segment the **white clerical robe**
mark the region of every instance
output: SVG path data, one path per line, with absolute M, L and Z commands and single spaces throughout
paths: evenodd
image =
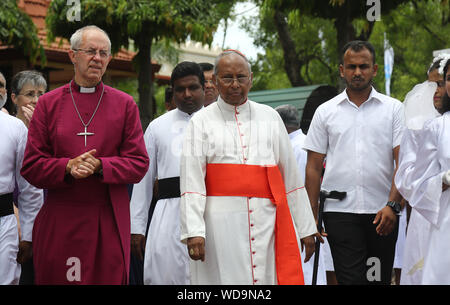
M 416 209 L 417 204 L 414 200 L 412 195 L 417 186 L 414 181 L 414 174 L 416 163 L 417 152 L 419 148 L 420 134 L 422 130 L 405 129 L 403 137 L 400 145 L 399 164 L 395 179 L 395 183 L 397 188 L 402 195 L 412 208 L 402 251 L 397 255 L 402 255 L 402 272 L 400 285 L 416 285 L 421 284 L 422 280 L 424 259 L 426 253 L 428 249 L 428 245 L 430 229 L 430 224 Z M 401 213 L 406 215 L 406 209 Z
M 181 192 L 181 239 L 184 243 L 190 237 L 200 236 L 205 238 L 205 261 L 191 261 L 191 284 L 277 284 L 275 259 L 274 236 L 276 207 L 269 199 L 252 197 L 207 196 L 205 183 L 206 165 L 210 163 L 260 165 L 278 165 L 284 181 L 289 208 L 297 234 L 300 239 L 317 232 L 308 197 L 297 168 L 296 160 L 283 123 L 277 112 L 270 107 L 247 100 L 243 105 L 235 106 L 229 105 L 219 98 L 217 102 L 197 112 L 190 122 L 186 131 L 181 164 L 180 188 Z M 239 183 L 237 180 L 228 183 Z
M 134 186 L 131 201 L 131 233 L 145 235 L 148 218 L 148 213 L 153 194 L 153 188 L 155 180 L 176 177 L 180 176 L 180 159 L 184 132 L 191 116 L 177 108 L 157 118 L 150 123 L 144 135 L 147 150 L 150 160 L 149 170 L 143 179 Z M 184 285 L 189 284 L 189 258 L 186 246 L 180 240 L 180 214 L 179 207 L 180 197 L 176 198 L 161 199 L 157 202 L 150 225 L 147 238 L 144 262 L 144 284 L 155 284 L 159 285 L 168 284 Z
M 429 237 L 428 249 L 425 255 L 423 269 L 422 284 L 450 284 L 450 257 L 448 254 L 450 251 L 450 243 L 448 243 L 448 234 L 450 230 L 450 190 L 442 191 L 442 177 L 445 172 L 450 169 L 450 113 L 446 112 L 443 116 L 436 118 L 425 124 L 423 132 L 420 137 L 420 145 L 418 150 L 413 182 L 414 188 L 410 201 L 415 203 L 414 208 L 431 223 L 431 227 Z
M 11 193 L 14 191 L 16 180 L 18 187 L 19 195 L 18 199 L 19 215 L 21 230 L 21 239 L 25 241 L 32 241 L 32 232 L 34 220 L 39 210 L 43 203 L 43 191 L 29 184 L 20 174 L 27 137 L 27 129 L 23 122 L 18 119 L 3 112 L 0 112 L 0 129 L 2 132 L 2 137 L 0 137 L 0 153 L 2 164 L 0 168 L 0 195 Z M 17 222 L 15 215 L 11 214 L 6 216 L 0 217 L 0 285 L 18 284 L 20 275 L 20 265 L 16 262 L 19 240 Z

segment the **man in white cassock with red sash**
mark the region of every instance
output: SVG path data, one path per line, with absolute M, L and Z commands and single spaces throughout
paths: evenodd
M 205 93 L 204 86 L 204 74 L 199 64 L 192 62 L 182 62 L 175 67 L 171 76 L 171 85 L 173 89 L 173 98 L 177 108 L 166 113 L 151 122 L 144 135 L 149 156 L 151 156 L 149 170 L 141 182 L 134 186 L 131 201 L 131 218 L 132 250 L 135 256 L 142 258 L 142 253 L 145 248 L 144 263 L 144 284 L 170 285 L 189 285 L 189 257 L 186 247 L 180 240 L 180 208 L 180 185 L 179 181 L 180 169 L 180 159 L 184 132 L 191 117 L 203 106 Z M 145 237 L 150 206 L 153 196 L 153 187 L 156 179 L 158 179 L 158 200 L 151 221 L 146 242 Z
M 129 275 L 130 253 L 130 214 L 127 184 L 140 182 L 147 170 L 149 160 L 146 150 L 137 106 L 131 96 L 103 84 L 102 77 L 110 60 L 111 43 L 106 33 L 94 25 L 78 29 L 72 36 L 69 55 L 74 66 L 75 76 L 71 82 L 40 97 L 30 123 L 28 139 L 21 173 L 31 184 L 48 190 L 47 198 L 36 219 L 33 231 L 33 248 L 36 284 L 127 284 Z
M 308 261 L 313 253 L 316 230 L 315 222 L 304 186 L 299 174 L 289 138 L 281 118 L 274 109 L 248 100 L 247 96 L 252 84 L 252 75 L 248 59 L 238 51 L 227 50 L 216 58 L 213 80 L 218 88 L 220 96 L 217 102 L 197 112 L 188 124 L 181 160 L 180 188 L 181 194 L 181 240 L 187 245 L 191 261 L 191 284 L 304 284 L 299 247 L 306 247 L 304 261 Z

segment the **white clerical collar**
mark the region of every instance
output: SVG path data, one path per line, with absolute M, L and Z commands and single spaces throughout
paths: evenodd
M 94 93 L 96 91 L 96 87 L 84 87 L 80 86 L 80 91 L 78 92 L 83 93 Z
M 91 93 L 95 93 L 97 90 L 98 87 L 99 89 L 101 84 L 102 86 L 102 82 L 100 82 L 96 85 L 92 87 L 85 87 L 78 85 L 73 79 L 71 82 L 71 85 L 74 91 L 81 93 L 87 94 Z

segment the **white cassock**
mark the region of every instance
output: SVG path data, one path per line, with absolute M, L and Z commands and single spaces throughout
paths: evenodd
M 149 170 L 142 180 L 134 186 L 131 201 L 131 233 L 145 235 L 147 225 L 149 208 L 152 200 L 155 179 L 162 179 L 180 176 L 180 159 L 183 141 L 183 135 L 191 115 L 176 109 L 174 109 L 157 118 L 150 123 L 145 133 L 144 138 L 150 159 Z M 180 242 L 180 212 L 179 208 L 180 198 L 158 199 L 151 221 L 146 242 L 144 265 L 144 284 L 155 284 L 159 285 L 168 284 L 184 285 L 189 284 L 189 258 L 186 245 Z
M 21 239 L 25 241 L 32 241 L 32 232 L 34 220 L 39 210 L 43 203 L 43 191 L 29 184 L 20 174 L 27 137 L 28 130 L 21 120 L 0 111 L 0 129 L 2 132 L 2 137 L 0 137 L 0 153 L 2 164 L 0 168 L 0 195 L 11 193 L 14 191 L 16 180 L 18 187 L 19 195 L 18 200 L 19 216 L 21 228 Z M 0 285 L 18 284 L 20 275 L 20 266 L 16 261 L 18 251 L 19 237 L 18 233 L 17 220 L 14 214 L 0 217 Z
M 431 226 L 429 237 L 428 249 L 425 255 L 423 267 L 422 284 L 450 284 L 450 257 L 448 254 L 450 251 L 450 244 L 448 241 L 448 235 L 450 231 L 450 190 L 442 191 L 442 177 L 445 172 L 450 169 L 450 113 L 446 112 L 443 116 L 436 118 L 425 124 L 424 129 L 420 137 L 420 145 L 418 150 L 413 182 L 414 190 L 411 199 L 415 204 L 414 208 L 426 219 L 430 222 Z
M 269 199 L 252 197 L 224 196 L 206 196 L 207 192 L 205 185 L 206 165 L 210 163 L 260 165 L 278 165 L 284 181 L 289 208 L 297 234 L 297 238 L 303 238 L 317 232 L 314 219 L 306 191 L 297 169 L 296 161 L 284 124 L 276 111 L 268 106 L 256 103 L 248 100 L 237 107 L 227 104 L 219 97 L 218 101 L 199 111 L 188 124 L 181 162 L 180 188 L 181 192 L 181 241 L 186 242 L 187 238 L 198 236 L 205 237 L 205 262 L 191 260 L 191 284 L 277 284 L 274 243 L 274 235 L 276 207 Z M 233 180 L 228 183 L 239 183 Z
M 292 146 L 297 162 L 300 176 L 304 182 L 305 180 L 305 175 L 307 159 L 307 152 L 303 149 L 303 145 L 306 137 L 303 133 L 301 129 L 295 131 L 290 133 L 289 136 Z M 328 245 L 322 244 L 321 243 L 321 247 L 319 256 L 319 260 L 317 278 L 317 285 L 327 285 L 326 277 L 325 260 L 325 255 L 329 254 L 331 256 L 331 252 L 326 253 L 326 245 L 329 251 L 329 246 L 325 237 L 324 240 Z M 312 284 L 313 271 L 315 254 L 314 253 L 310 260 L 306 263 L 302 264 L 305 283 L 307 285 Z M 304 255 L 304 251 L 302 251 L 302 258 Z

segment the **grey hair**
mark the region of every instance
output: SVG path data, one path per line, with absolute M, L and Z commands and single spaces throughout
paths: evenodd
M 0 72 L 0 78 L 1 76 L 4 80 L 5 79 L 6 82 L 6 79 L 3 74 L 4 73 Z
M 98 27 L 94 25 L 89 25 L 83 27 L 79 29 L 74 33 L 72 35 L 70 39 L 71 49 L 73 50 L 78 49 L 82 42 L 82 37 L 84 32 L 88 30 L 96 30 L 101 32 L 106 36 L 108 44 L 108 50 L 110 53 L 111 49 L 111 42 L 109 36 L 105 31 Z
M 32 86 L 39 87 L 43 87 L 47 90 L 47 83 L 45 79 L 41 73 L 37 71 L 33 70 L 25 70 L 15 74 L 11 82 L 11 90 L 14 94 L 18 95 L 22 89 L 26 84 L 31 84 Z
M 286 127 L 293 127 L 298 128 L 300 125 L 300 121 L 298 111 L 296 107 L 292 105 L 288 104 L 284 104 L 286 105 L 281 105 L 276 107 L 275 109 L 279 114 L 282 120 Z
M 218 64 L 221 58 L 232 54 L 236 54 L 242 57 L 248 65 L 249 75 L 252 73 L 251 69 L 251 65 L 247 58 L 240 52 L 235 50 L 227 50 L 223 52 L 216 57 L 214 67 L 214 75 L 216 75 L 217 77 L 218 71 Z

